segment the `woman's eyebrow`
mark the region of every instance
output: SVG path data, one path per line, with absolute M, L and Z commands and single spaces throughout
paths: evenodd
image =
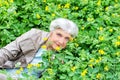
M 66 39 L 70 39 L 70 37 L 65 37 Z

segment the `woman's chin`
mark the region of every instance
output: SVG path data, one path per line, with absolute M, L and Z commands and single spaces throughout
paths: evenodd
M 58 46 L 54 45 L 52 47 L 55 51 Z

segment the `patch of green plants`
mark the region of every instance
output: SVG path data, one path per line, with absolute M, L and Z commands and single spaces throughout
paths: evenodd
M 67 44 L 67 48 L 65 50 L 61 50 L 57 52 L 47 52 L 47 53 L 43 55 L 43 61 L 46 63 L 40 63 L 40 66 L 35 68 L 38 69 L 45 69 L 44 73 L 43 71 L 43 76 L 38 80 L 118 80 L 120 79 L 119 75 L 120 75 L 120 25 L 120 1 L 118 0 L 56 0 L 58 1 L 52 0 L 0 0 L 0 47 L 2 47 L 14 40 L 19 36 L 32 28 L 38 28 L 42 30 L 49 31 L 49 25 L 52 20 L 60 17 L 67 18 L 73 21 L 78 25 L 79 29 L 79 35 L 74 39 Z M 33 80 L 36 78 L 24 73 L 24 77 L 23 80 Z M 36 66 L 29 68 L 32 72 L 32 70 Z M 1 71 L 2 73 L 7 74 L 7 72 L 3 71 Z

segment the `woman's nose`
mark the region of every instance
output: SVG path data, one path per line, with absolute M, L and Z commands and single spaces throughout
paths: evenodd
M 63 39 L 65 38 L 61 38 L 60 40 L 59 38 L 59 43 L 62 45 L 64 45 L 65 40 Z

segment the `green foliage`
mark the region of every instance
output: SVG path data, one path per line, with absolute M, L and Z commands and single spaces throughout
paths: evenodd
M 119 80 L 120 71 L 119 66 L 120 68 L 120 0 L 56 0 L 58 1 L 52 0 L 14 0 L 12 3 L 12 0 L 0 0 L 0 47 L 4 46 L 8 43 L 14 40 L 18 36 L 32 28 L 37 28 L 48 31 L 50 22 L 54 19 L 60 17 L 62 17 L 67 18 L 72 20 L 78 25 L 79 29 L 79 33 L 78 37 L 68 44 L 68 48 L 57 53 L 59 53 L 59 54 L 48 52 L 50 53 L 42 56 L 45 58 L 43 58 L 46 63 L 48 63 L 46 66 L 42 65 L 41 68 L 47 68 L 45 72 L 43 73 L 43 77 L 39 80 L 94 80 L 98 79 L 103 80 Z M 50 59 L 52 58 L 54 54 L 55 59 Z M 27 75 L 26 78 L 27 80 Z

